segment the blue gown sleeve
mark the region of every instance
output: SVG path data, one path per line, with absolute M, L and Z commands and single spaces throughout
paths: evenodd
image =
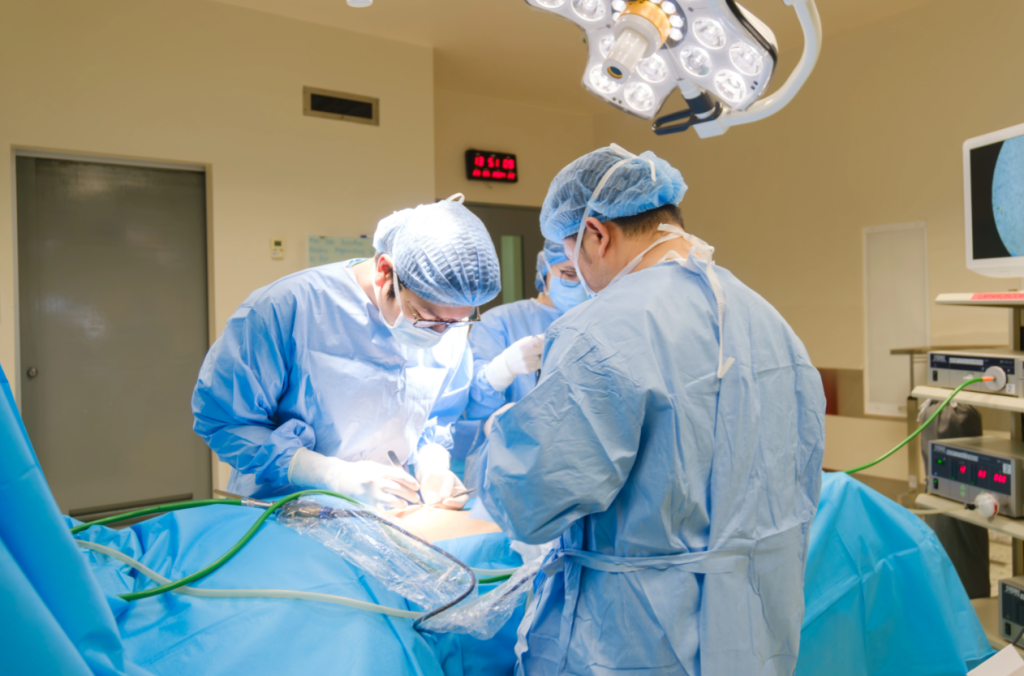
M 613 355 L 604 355 L 583 334 L 564 335 L 547 349 L 539 386 L 497 419 L 483 454 L 486 464 L 482 499 L 489 512 L 509 537 L 532 545 L 548 542 L 562 534 L 573 522 L 589 514 L 607 510 L 630 474 L 639 448 L 643 414 L 640 387 L 626 371 L 627 364 L 617 364 Z
M 462 415 L 467 406 L 474 367 L 472 353 L 467 340 L 459 362 L 451 371 L 432 409 L 426 426 L 417 446 L 421 449 L 425 444 L 436 443 L 451 451 L 453 447 L 453 425 Z
M 204 361 L 193 396 L 194 429 L 222 460 L 244 474 L 254 474 L 256 482 L 278 488 L 288 485 L 287 472 L 291 459 L 300 447 L 314 449 L 316 442 L 312 426 L 299 419 L 290 419 L 279 426 L 275 421 L 278 404 L 287 387 L 295 347 L 291 329 L 295 308 L 261 301 L 247 311 L 239 310 L 231 319 L 222 336 L 217 340 Z
M 466 409 L 466 420 L 482 420 L 487 418 L 507 402 L 506 391 L 498 391 L 494 389 L 484 375 L 484 370 L 491 361 L 509 347 L 512 342 L 506 324 L 491 313 L 485 313 L 481 321 L 472 328 L 469 340 L 473 356 L 473 379 L 469 394 L 469 403 Z

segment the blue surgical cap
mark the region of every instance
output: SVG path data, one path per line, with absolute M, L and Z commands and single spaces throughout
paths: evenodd
M 377 253 L 391 255 L 401 282 L 423 299 L 447 307 L 462 307 L 482 305 L 497 296 L 500 291 L 500 275 L 498 259 L 490 236 L 481 220 L 458 201 L 448 200 L 399 211 L 379 221 L 372 243 Z
M 635 156 L 614 144 L 609 147 L 598 149 L 572 162 L 558 173 L 550 185 L 540 216 L 542 234 L 549 240 L 559 241 L 577 233 L 586 215 L 592 216 L 603 222 L 617 218 L 635 215 L 654 208 L 680 202 L 687 188 L 679 171 L 649 151 Z M 593 193 L 609 169 L 623 159 L 627 160 L 609 176 L 597 198 L 593 200 Z M 588 202 L 591 209 L 587 215 Z
M 545 240 L 544 248 L 538 253 L 536 271 L 535 286 L 538 292 L 545 292 L 545 278 L 550 267 L 568 260 L 562 243 L 549 240 Z

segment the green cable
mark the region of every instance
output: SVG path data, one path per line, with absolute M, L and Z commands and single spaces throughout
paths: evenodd
M 482 578 L 478 578 L 478 584 L 482 585 L 487 584 L 504 581 L 510 578 L 513 574 L 503 574 L 490 577 Z
M 71 534 L 76 534 L 95 525 L 104 525 L 152 514 L 208 505 L 222 504 L 239 506 L 243 503 L 241 499 L 205 499 L 163 504 L 130 512 L 121 513 L 79 525 L 71 529 Z
M 132 601 L 161 594 L 183 586 L 207 576 L 225 564 L 239 552 L 251 539 L 270 516 L 287 503 L 308 494 L 322 494 L 342 499 L 357 505 L 362 505 L 357 501 L 342 494 L 330 491 L 313 489 L 296 492 L 280 499 L 265 510 L 240 540 L 223 555 L 210 565 L 192 574 L 173 582 L 147 590 L 119 595 L 124 601 Z M 149 514 L 212 504 L 226 504 L 241 505 L 243 501 L 235 499 L 217 499 L 213 500 L 202 500 L 160 505 L 132 512 L 124 513 L 78 526 L 71 530 L 73 534 L 92 526 L 128 519 Z
M 889 451 L 877 459 L 859 467 L 843 471 L 848 474 L 852 474 L 869 468 L 883 461 L 905 446 L 922 432 L 945 408 L 961 390 L 968 386 L 979 382 L 983 382 L 986 378 L 980 377 L 965 381 L 960 385 L 940 404 L 936 410 L 922 425 L 899 444 Z

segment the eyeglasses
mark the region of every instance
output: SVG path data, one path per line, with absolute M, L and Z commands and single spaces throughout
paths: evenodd
M 413 316 L 413 327 L 423 329 L 431 329 L 441 326 L 446 331 L 451 328 L 467 327 L 480 321 L 479 316 L 479 308 L 475 308 L 470 317 L 463 320 L 425 320 L 420 317 L 416 310 L 408 299 L 403 299 L 408 306 Z M 398 282 L 399 289 L 398 294 L 401 299 L 402 283 Z

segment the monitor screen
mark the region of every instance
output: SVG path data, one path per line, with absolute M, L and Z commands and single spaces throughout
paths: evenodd
M 1024 125 L 974 139 L 965 143 L 965 201 L 966 211 L 968 267 L 983 274 L 1000 277 L 1024 275 Z

